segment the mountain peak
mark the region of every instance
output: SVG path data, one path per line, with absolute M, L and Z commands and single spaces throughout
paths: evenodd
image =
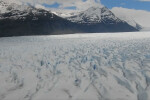
M 10 2 L 5 2 L 1 0 L 0 3 L 0 13 L 3 14 L 1 13 L 6 13 L 10 12 L 14 10 L 24 11 L 24 10 L 29 8 L 29 6 L 21 4 Z
M 3 19 L 13 19 L 15 20 L 20 19 L 25 20 L 27 16 L 33 16 L 33 20 L 38 19 L 34 16 L 44 15 L 42 16 L 47 16 L 48 12 L 51 16 L 53 14 L 49 13 L 51 12 L 41 8 L 37 8 L 31 5 L 25 4 L 10 3 L 10 2 L 8 3 L 1 0 L 0 3 L 0 17 L 1 21 Z
M 88 23 L 90 24 L 93 23 L 99 23 L 109 19 L 110 20 L 115 20 L 116 22 L 120 21 L 108 8 L 103 6 L 104 7 L 91 7 L 84 11 L 83 11 L 77 15 L 73 16 L 72 16 L 68 18 L 67 19 L 73 22 L 83 23 L 87 23 L 86 24 Z

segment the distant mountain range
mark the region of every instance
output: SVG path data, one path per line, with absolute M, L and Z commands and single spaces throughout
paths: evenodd
M 120 19 L 113 14 L 108 8 L 104 7 L 92 7 L 88 9 L 70 17 L 64 18 L 55 14 L 50 11 L 49 11 L 42 9 L 38 9 L 30 5 L 20 5 L 13 3 L 10 4 L 3 1 L 0 1 L 0 37 L 9 36 L 15 36 L 34 35 L 40 35 L 59 34 L 65 34 L 82 33 L 109 32 L 124 32 L 135 31 L 139 31 L 141 27 L 140 26 L 136 27 L 135 27 L 128 23 L 124 20 Z

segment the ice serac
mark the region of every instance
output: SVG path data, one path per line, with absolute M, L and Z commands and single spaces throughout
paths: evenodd
M 150 100 L 150 36 L 149 32 L 132 32 L 124 34 L 122 33 L 83 34 L 79 34 L 47 36 L 32 36 L 14 37 L 10 37 L 0 38 L 0 100 Z

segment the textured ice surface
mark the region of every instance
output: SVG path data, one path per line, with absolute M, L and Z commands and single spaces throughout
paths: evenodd
M 71 35 L 49 36 L 40 36 L 18 37 L 14 37 L 0 38 L 0 100 L 150 100 L 150 33 L 148 32 L 146 33 L 118 33 L 96 34 L 81 34 Z

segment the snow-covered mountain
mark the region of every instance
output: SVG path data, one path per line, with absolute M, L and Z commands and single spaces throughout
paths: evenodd
M 110 10 L 105 7 L 99 8 L 92 7 L 87 10 L 82 12 L 78 15 L 68 18 L 61 18 L 63 17 L 57 15 L 50 11 L 41 8 L 37 8 L 28 4 L 21 4 L 9 3 L 2 1 L 1 0 L 0 9 L 1 7 L 0 14 L 0 36 L 6 36 L 35 35 L 40 35 L 55 34 L 59 34 L 78 33 L 86 33 L 105 32 L 122 32 L 137 31 L 139 30 L 135 28 L 130 25 L 124 21 L 121 20 L 114 15 Z
M 5 13 L 11 12 L 11 11 L 15 10 L 18 11 L 16 10 L 22 11 L 30 9 L 29 6 L 26 5 L 13 3 L 1 0 L 0 1 L 0 14 Z
M 113 9 L 112 11 L 108 9 L 109 8 L 102 6 L 104 7 L 92 7 L 88 9 L 85 11 L 80 12 L 80 13 L 73 16 L 68 17 L 67 19 L 73 22 L 82 23 L 88 24 L 95 23 L 102 23 L 102 22 L 111 24 L 115 24 L 119 22 L 123 22 L 127 23 L 132 26 L 139 30 L 142 29 L 142 26 L 128 16 L 127 18 L 127 15 L 118 13 L 117 13 L 116 9 L 115 12 Z M 118 10 L 119 12 L 119 9 Z M 123 16 L 120 16 L 121 15 Z
M 122 31 L 125 30 L 123 31 L 127 30 L 131 30 L 129 31 L 136 29 L 134 30 L 139 30 L 139 29 L 130 25 L 125 21 L 120 19 L 113 14 L 108 8 L 103 6 L 104 7 L 90 7 L 90 8 L 86 10 L 81 12 L 78 14 L 74 16 L 68 17 L 66 19 L 72 22 L 84 25 L 87 25 L 86 29 L 90 32 L 101 32 L 99 31 L 104 30 L 103 32 L 108 32 L 108 30 L 112 32 Z
M 8 3 L 1 1 L 0 2 L 0 13 L 2 13 L 6 12 L 7 9 L 6 8 L 8 7 Z
M 75 25 L 71 22 L 54 14 L 51 12 L 44 9 L 42 9 L 36 8 L 30 5 L 21 5 L 13 3 L 7 3 L 3 1 L 2 0 L 1 6 L 2 10 L 1 8 L 0 19 L 0 37 L 3 36 L 8 36 L 33 35 L 38 35 L 55 34 L 63 34 L 72 33 L 72 30 L 77 30 L 71 27 Z
M 108 8 L 104 7 L 92 7 L 90 8 L 85 11 L 84 11 L 77 15 L 69 17 L 67 19 L 73 22 L 84 23 L 88 24 L 95 23 L 99 23 L 107 21 L 105 20 L 109 20 L 113 22 L 114 22 L 118 23 L 116 22 L 121 22 L 121 20 L 114 15 Z M 114 23 L 109 23 L 112 24 Z
M 44 14 L 46 17 L 47 12 L 48 13 L 50 12 L 42 9 L 38 9 L 30 5 L 26 5 L 20 4 L 21 5 L 14 3 L 10 3 L 2 1 L 0 1 L 1 2 L 0 5 L 0 19 L 16 19 L 14 20 L 21 19 L 26 19 L 27 16 L 33 14 L 31 15 L 36 15 L 33 17 L 33 20 L 37 20 L 37 18 L 35 16 L 37 15 Z
M 142 10 L 129 9 L 120 7 L 115 7 L 112 9 L 111 10 L 115 15 L 121 19 L 126 21 L 127 22 L 131 25 L 135 27 L 137 26 L 135 25 L 140 25 L 142 28 L 142 30 L 146 30 L 144 29 L 149 30 L 150 30 L 150 19 L 149 21 L 150 16 L 150 12 Z

